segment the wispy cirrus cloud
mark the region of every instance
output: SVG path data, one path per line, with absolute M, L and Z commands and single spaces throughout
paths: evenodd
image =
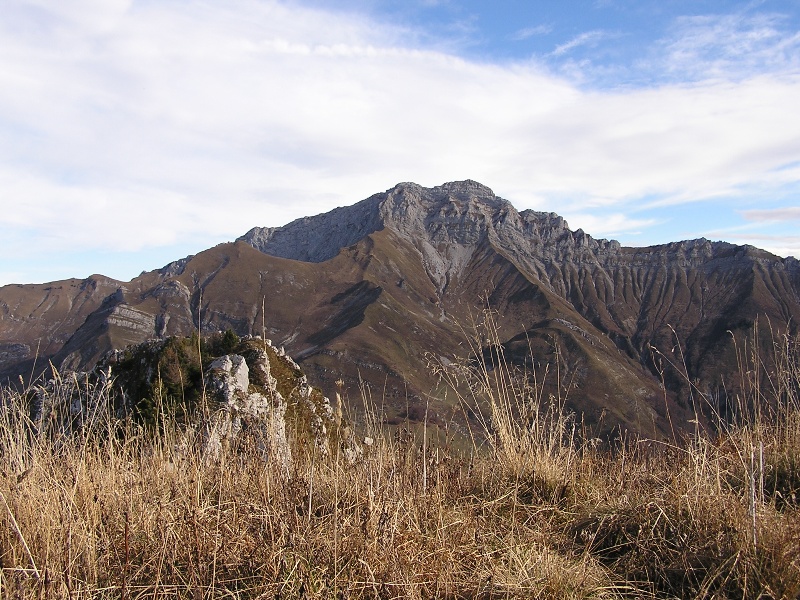
M 778 13 L 762 13 L 744 10 L 731 14 L 714 14 L 678 18 L 669 31 L 669 36 L 662 41 L 663 66 L 671 73 L 682 78 L 701 79 L 712 77 L 747 77 L 755 73 L 772 72 L 795 72 L 800 66 L 800 32 L 789 26 L 787 17 Z
M 550 34 L 553 30 L 553 26 L 549 24 L 540 24 L 540 25 L 519 29 L 510 36 L 510 39 L 514 41 L 522 41 L 537 36 Z
M 562 56 L 577 48 L 585 46 L 591 46 L 595 45 L 601 41 L 614 37 L 614 34 L 603 30 L 592 30 L 580 34 L 572 38 L 566 42 L 557 46 L 551 53 L 554 56 Z

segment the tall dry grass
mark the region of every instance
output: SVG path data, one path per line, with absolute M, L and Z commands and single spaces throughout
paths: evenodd
M 203 460 L 189 432 L 166 426 L 147 432 L 113 416 L 110 386 L 66 377 L 54 387 L 54 412 L 36 424 L 29 417 L 30 394 L 2 389 L 0 421 L 0 597 L 6 598 L 649 598 L 797 598 L 800 594 L 800 425 L 797 342 L 785 336 L 775 346 L 774 369 L 758 377 L 748 372 L 765 366 L 749 354 L 741 356 L 746 380 L 738 418 L 720 425 L 721 436 L 699 432 L 679 445 L 629 439 L 611 451 L 580 437 L 574 419 L 564 411 L 564 398 L 545 398 L 539 385 L 500 362 L 475 362 L 456 376 L 469 379 L 475 394 L 460 399 L 485 427 L 470 453 L 420 439 L 383 435 L 373 412 L 367 420 L 373 443 L 353 465 L 336 453 L 296 452 L 289 474 L 244 449 L 224 451 L 218 464 Z M 79 423 L 74 398 L 90 409 Z

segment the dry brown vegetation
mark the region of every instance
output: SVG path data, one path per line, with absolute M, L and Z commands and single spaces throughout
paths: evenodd
M 349 465 L 339 453 L 324 457 L 296 442 L 294 460 L 288 472 L 266 463 L 246 448 L 230 448 L 215 464 L 203 460 L 188 431 L 168 426 L 155 432 L 113 419 L 107 411 L 111 386 L 66 377 L 56 388 L 65 405 L 33 436 L 27 414 L 28 395 L 3 389 L 0 420 L 0 597 L 19 598 L 511 598 L 797 598 L 800 594 L 800 367 L 795 340 L 779 338 L 769 368 L 753 353 L 742 350 L 741 375 L 746 393 L 739 397 L 735 418 L 718 422 L 716 435 L 699 430 L 687 439 L 662 441 L 620 440 L 612 449 L 581 436 L 580 424 L 564 413 L 562 399 L 542 396 L 540 386 L 502 366 L 474 365 L 443 370 L 444 377 L 468 377 L 474 391 L 490 395 L 490 413 L 485 414 L 486 437 L 469 452 L 455 452 L 444 442 L 433 446 L 426 438 L 382 435 L 373 412 L 368 410 L 360 433 L 375 438 L 361 459 Z M 74 433 L 64 434 L 70 399 L 78 386 L 85 405 L 96 408 Z

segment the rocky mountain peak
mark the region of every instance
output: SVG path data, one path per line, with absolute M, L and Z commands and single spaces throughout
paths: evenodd
M 540 272 L 542 260 L 570 260 L 577 251 L 584 257 L 620 248 L 618 243 L 594 239 L 583 231 L 571 232 L 565 220 L 554 213 L 527 210 L 520 213 L 507 201 L 499 197 L 488 187 L 472 180 L 450 182 L 429 189 L 412 182 L 400 183 L 385 192 L 374 195 L 351 206 L 337 208 L 327 213 L 299 219 L 279 228 L 254 228 L 238 239 L 269 255 L 308 262 L 323 262 L 335 256 L 344 248 L 352 245 L 374 232 L 388 227 L 419 250 L 430 279 L 441 293 L 451 279 L 460 275 L 477 249 L 487 243 L 507 253 L 517 262 Z
M 272 228 L 254 228 L 238 239 L 269 255 L 309 262 L 322 262 L 334 257 L 340 250 L 357 242 L 371 233 L 388 226 L 407 239 L 429 238 L 432 243 L 473 243 L 480 237 L 486 235 L 486 225 L 497 221 L 503 214 L 515 210 L 508 202 L 497 197 L 491 189 L 475 181 L 466 180 L 429 188 L 408 182 L 399 184 L 383 193 L 376 194 L 351 206 L 337 208 L 324 214 L 298 219 L 282 227 Z
M 508 202 L 499 198 L 487 187 L 473 181 L 453 182 L 429 189 L 415 184 L 401 184 L 385 193 L 380 205 L 383 225 L 391 228 L 404 237 L 410 240 L 424 239 L 436 245 L 444 243 L 473 244 L 486 235 L 489 228 L 510 211 L 515 211 Z
M 472 201 L 488 204 L 499 202 L 505 202 L 498 198 L 490 188 L 473 180 L 448 182 L 431 188 L 427 188 L 412 182 L 399 183 L 384 194 L 388 197 L 404 196 L 419 201 L 428 206 L 447 200 Z

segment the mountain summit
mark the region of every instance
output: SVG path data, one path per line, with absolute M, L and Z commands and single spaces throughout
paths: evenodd
M 487 234 L 494 222 L 513 208 L 507 201 L 497 198 L 489 188 L 473 181 L 448 183 L 434 188 L 425 188 L 413 183 L 401 183 L 385 193 L 377 194 L 351 206 L 339 208 L 324 214 L 299 219 L 285 226 L 277 228 L 254 228 L 239 239 L 268 254 L 310 262 L 322 262 L 336 256 L 340 250 L 353 244 L 370 234 L 388 227 L 409 241 L 435 241 L 468 246 Z
M 481 244 L 488 243 L 497 248 L 507 248 L 530 266 L 549 260 L 560 260 L 570 257 L 578 245 L 594 250 L 619 249 L 619 243 L 593 239 L 580 231 L 571 233 L 564 219 L 555 214 L 528 210 L 518 213 L 509 202 L 496 196 L 491 189 L 475 181 L 449 182 L 433 188 L 425 188 L 414 183 L 401 183 L 384 193 L 376 194 L 354 205 L 335 209 L 325 214 L 299 219 L 285 226 L 276 228 L 254 228 L 238 239 L 269 255 L 307 262 L 324 262 L 371 234 L 387 228 L 421 252 L 423 263 L 432 279 L 441 290 L 451 275 L 458 274 Z
M 653 435 L 666 435 L 669 417 L 679 423 L 693 417 L 690 382 L 713 394 L 723 411 L 727 395 L 735 393 L 736 339 L 753 336 L 757 320 L 791 334 L 800 319 L 800 263 L 753 248 L 702 239 L 644 248 L 629 248 L 573 230 L 556 213 L 521 211 L 476 181 L 462 181 L 429 188 L 406 182 L 354 204 L 274 228 L 254 228 L 233 243 L 223 244 L 123 283 L 100 276 L 48 284 L 0 287 L 0 372 L 6 376 L 31 373 L 49 360 L 65 368 L 86 368 L 109 350 L 151 338 L 230 329 L 239 334 L 269 337 L 299 360 L 312 382 L 330 394 L 340 378 L 351 400 L 365 392 L 382 398 L 387 423 L 412 422 L 428 413 L 428 420 L 445 428 L 459 409 L 443 392 L 436 368 L 475 358 L 477 352 L 527 366 L 555 397 L 565 398 L 586 424 L 605 431 L 618 427 Z M 473 333 L 481 348 L 469 347 L 472 326 L 488 314 L 493 330 Z

